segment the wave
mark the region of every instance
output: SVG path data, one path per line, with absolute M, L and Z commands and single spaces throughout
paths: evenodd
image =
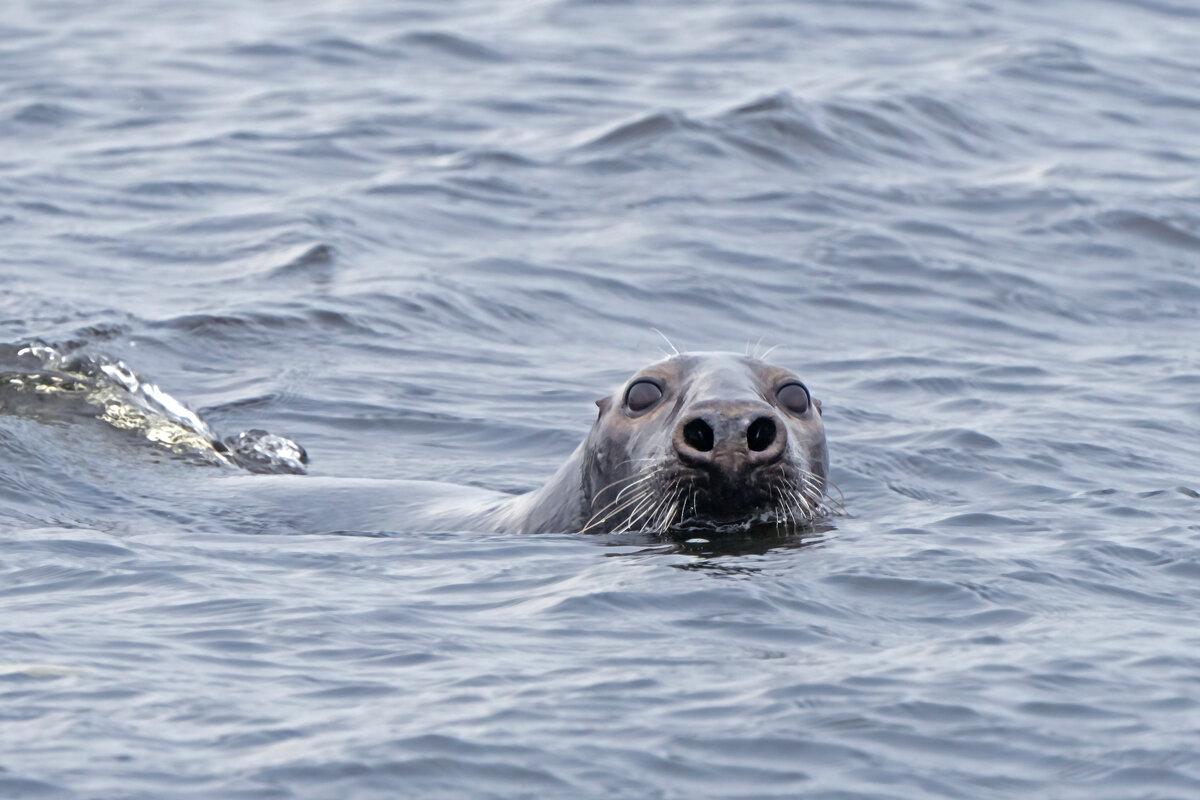
M 222 439 L 194 411 L 153 383 L 146 381 L 122 361 L 81 354 L 36 341 L 0 347 L 0 413 L 43 418 L 60 419 L 73 413 L 94 417 L 116 429 L 129 431 L 153 445 L 203 462 L 233 466 L 257 473 L 304 473 L 308 458 L 305 449 L 293 440 L 255 428 Z

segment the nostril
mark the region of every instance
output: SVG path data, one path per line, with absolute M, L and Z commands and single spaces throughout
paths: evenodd
M 683 429 L 683 438 L 688 445 L 698 451 L 708 452 L 713 449 L 715 442 L 714 432 L 711 426 L 702 419 L 695 419 L 685 425 Z
M 776 424 L 770 419 L 766 417 L 759 417 L 750 424 L 747 430 L 747 443 L 751 451 L 761 452 L 767 449 L 774 441 L 777 433 Z

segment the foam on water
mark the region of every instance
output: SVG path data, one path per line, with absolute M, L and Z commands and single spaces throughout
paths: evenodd
M 40 415 L 50 417 L 64 416 L 66 403 L 79 402 L 94 409 L 96 418 L 118 429 L 135 432 L 140 438 L 180 455 L 265 473 L 304 473 L 307 455 L 301 446 L 289 439 L 260 430 L 249 430 L 221 440 L 195 412 L 154 384 L 145 381 L 121 361 L 112 361 L 102 356 L 68 355 L 43 342 L 0 348 L 0 355 L 15 354 L 9 367 L 18 370 L 0 372 L 0 412 L 19 414 L 32 400 Z M 62 409 L 54 401 L 65 400 Z

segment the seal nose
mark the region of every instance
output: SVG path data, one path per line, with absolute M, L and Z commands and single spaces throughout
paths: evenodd
M 756 403 L 708 403 L 694 408 L 674 431 L 673 444 L 681 460 L 687 464 L 721 472 L 732 477 L 778 461 L 784 453 L 787 439 L 786 428 L 769 406 Z

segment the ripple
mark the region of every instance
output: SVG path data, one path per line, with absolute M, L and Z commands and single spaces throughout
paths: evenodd
M 1200 249 L 1200 237 L 1185 229 L 1180 222 L 1174 222 L 1135 212 L 1114 211 L 1102 215 L 1099 223 L 1102 227 L 1133 234 L 1159 244 L 1190 250 Z
M 403 48 L 433 55 L 449 56 L 453 58 L 471 62 L 490 63 L 502 62 L 507 60 L 506 56 L 499 51 L 481 43 L 465 37 L 441 31 L 422 31 L 406 34 L 395 42 Z
M 201 197 L 213 195 L 244 194 L 261 194 L 261 190 L 248 184 L 243 184 L 207 181 L 151 181 L 131 185 L 127 190 L 130 194 L 157 197 Z
M 696 126 L 679 113 L 655 113 L 622 124 L 597 136 L 586 143 L 583 147 L 596 149 L 611 148 L 625 148 L 646 143 L 680 130 Z
M 67 105 L 52 103 L 33 103 L 25 106 L 11 114 L 10 119 L 14 122 L 40 126 L 57 127 L 71 122 L 83 116 L 80 112 Z
M 72 794 L 64 787 L 50 783 L 13 776 L 0 776 L 0 790 L 5 796 L 14 800 L 26 800 L 30 798 L 45 798 L 68 797 Z

